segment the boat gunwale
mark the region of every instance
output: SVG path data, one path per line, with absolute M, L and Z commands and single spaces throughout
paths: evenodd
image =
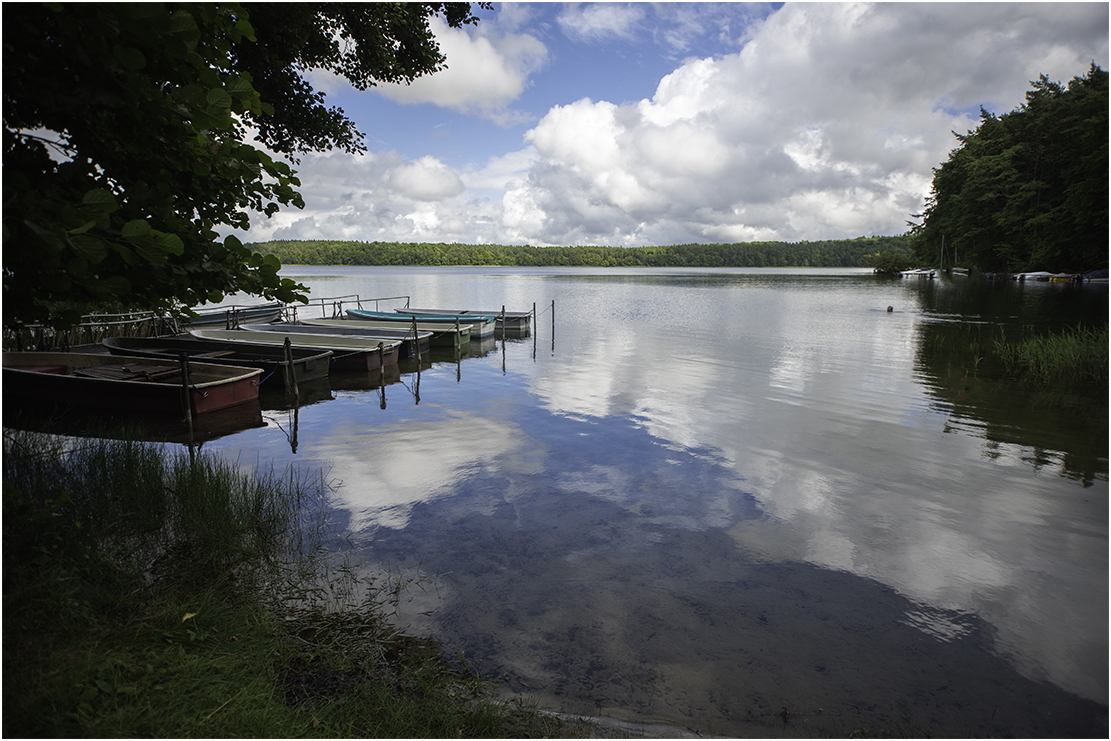
M 285 342 L 262 338 L 277 337 L 290 337 L 292 346 L 304 348 L 315 348 L 333 351 L 333 360 L 337 350 L 341 352 L 374 353 L 378 352 L 377 344 L 381 344 L 383 350 L 392 350 L 401 346 L 403 341 L 362 337 L 355 335 L 313 335 L 308 333 L 255 331 L 242 329 L 197 328 L 189 331 L 191 335 L 203 339 L 213 339 L 246 345 L 283 346 Z M 313 338 L 331 338 L 323 342 L 295 342 L 292 337 Z M 219 335 L 205 336 L 209 332 L 230 333 L 242 333 L 249 336 L 242 338 Z M 358 346 L 358 339 L 368 340 L 377 339 L 376 346 Z M 335 340 L 347 340 L 353 342 L 349 346 Z M 334 346 L 329 346 L 328 342 L 334 342 Z

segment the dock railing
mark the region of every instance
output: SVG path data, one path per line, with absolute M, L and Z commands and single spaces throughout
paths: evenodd
M 361 309 L 368 308 L 373 305 L 373 311 L 381 311 L 380 302 L 393 301 L 404 301 L 404 308 L 409 307 L 410 296 L 402 296 L 367 298 L 363 298 L 356 294 L 324 298 L 310 299 L 307 305 L 293 304 L 287 304 L 284 317 L 287 322 L 297 322 L 300 310 L 311 310 L 319 308 L 321 315 L 306 318 L 345 318 L 346 308 L 354 308 Z
M 147 337 L 160 335 L 167 327 L 167 319 L 149 311 L 114 314 L 92 314 L 83 316 L 80 323 L 67 330 L 60 331 L 46 325 L 29 325 L 16 330 L 5 330 L 3 336 L 3 349 L 11 351 L 58 349 L 67 350 L 72 346 L 94 345 L 109 337 Z

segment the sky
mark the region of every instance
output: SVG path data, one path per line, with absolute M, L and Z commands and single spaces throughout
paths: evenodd
M 305 209 L 286 208 L 271 218 L 255 213 L 245 240 L 306 239 L 554 246 L 589 245 L 634 246 L 779 240 L 791 242 L 901 234 L 924 206 L 934 172 L 958 144 L 953 135 L 976 128 L 981 107 L 998 115 L 1017 108 L 1039 75 L 1062 83 L 1087 73 L 1092 63 L 1108 69 L 1108 3 L 900 3 L 871 4 L 649 3 L 495 3 L 491 10 L 476 9 L 479 24 L 456 30 L 432 21 L 448 69 L 406 85 L 383 85 L 360 92 L 328 72 L 310 71 L 308 80 L 365 133 L 366 154 L 334 152 L 302 156 L 297 168 Z

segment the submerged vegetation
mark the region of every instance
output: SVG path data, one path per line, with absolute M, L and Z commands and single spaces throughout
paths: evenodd
M 256 254 L 276 256 L 283 264 L 330 265 L 464 266 L 480 265 L 535 267 L 872 267 L 878 255 L 889 253 L 907 258 L 910 254 L 909 239 L 903 236 L 874 236 L 851 239 L 792 243 L 782 242 L 761 242 L 722 244 L 693 244 L 629 248 L 608 246 L 545 247 L 524 246 L 340 241 L 273 241 L 248 245 Z
M 1043 387 L 1083 388 L 1093 392 L 1108 387 L 1109 326 L 1105 325 L 1100 329 L 1079 327 L 1051 335 L 1028 337 L 1017 341 L 995 340 L 994 347 L 1008 374 Z
M 5 735 L 67 737 L 525 737 L 590 734 L 589 727 L 495 700 L 493 683 L 481 678 L 466 661 L 445 662 L 436 643 L 407 637 L 390 625 L 390 610 L 414 579 L 360 577 L 349 556 L 339 563 L 323 549 L 324 539 L 336 536 L 320 518 L 327 484 L 295 475 L 257 474 L 203 455 L 194 459 L 153 444 L 68 438 L 5 430 L 3 496 Z

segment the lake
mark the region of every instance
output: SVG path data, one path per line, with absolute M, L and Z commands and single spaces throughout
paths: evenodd
M 1108 684 L 1108 411 L 1106 394 L 1086 399 L 1051 389 L 1037 392 L 1003 379 L 988 350 L 998 336 L 1108 321 L 1107 286 L 885 279 L 857 269 L 573 269 L 318 267 L 286 266 L 281 273 L 309 286 L 313 298 L 411 296 L 412 306 L 538 311 L 532 335 L 478 344 L 463 358 L 440 355 L 420 369 L 405 365 L 380 389 L 377 377 L 338 375 L 293 411 L 271 404 L 262 426 L 209 441 L 204 448 L 246 463 L 326 469 L 336 488 L 330 506 L 368 567 L 426 575 L 428 588 L 413 590 L 399 617 L 411 633 L 436 637 L 449 652 L 552 710 L 680 727 L 717 735 L 1106 736 Z

